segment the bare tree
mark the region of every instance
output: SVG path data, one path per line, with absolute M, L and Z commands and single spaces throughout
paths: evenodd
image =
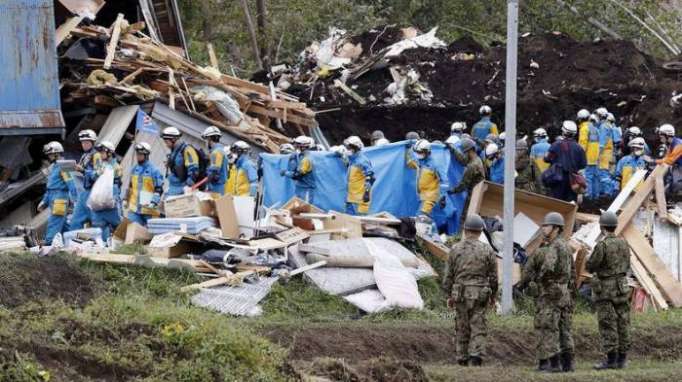
M 259 69 L 263 69 L 263 63 L 261 59 L 255 27 L 250 12 L 248 5 L 247 0 L 240 0 L 244 12 L 246 24 L 250 37 L 252 48 L 255 60 Z

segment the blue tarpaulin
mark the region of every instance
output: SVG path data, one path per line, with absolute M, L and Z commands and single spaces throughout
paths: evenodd
M 416 216 L 420 204 L 416 190 L 416 172 L 405 165 L 405 150 L 408 142 L 398 142 L 387 145 L 367 148 L 363 151 L 373 165 L 376 180 L 372 188 L 370 214 L 385 211 L 399 217 Z M 314 204 L 321 209 L 345 212 L 346 182 L 346 166 L 340 157 L 331 152 L 311 152 L 310 156 L 313 166 L 315 189 L 313 196 Z M 294 194 L 294 182 L 289 178 L 280 175 L 281 171 L 287 168 L 289 155 L 261 154 L 263 174 L 264 205 L 268 207 L 285 204 Z M 466 198 L 466 193 L 448 196 L 445 208 L 435 207 L 433 214 L 433 218 L 439 228 L 451 234 L 458 231 L 461 211 Z M 444 145 L 434 144 L 432 148 L 432 156 L 437 166 L 448 175 L 447 183 L 450 188 L 458 183 L 463 173 L 463 166 L 455 160 Z

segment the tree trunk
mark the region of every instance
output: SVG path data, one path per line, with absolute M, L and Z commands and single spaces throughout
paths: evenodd
M 263 64 L 260 55 L 255 27 L 252 20 L 249 9 L 248 5 L 247 0 L 240 0 L 245 16 L 246 25 L 249 32 L 252 48 L 255 60 L 259 69 L 263 69 Z
M 260 51 L 261 57 L 263 64 L 266 68 L 270 67 L 271 63 L 270 54 L 271 52 L 267 27 L 267 6 L 265 0 L 256 0 L 257 14 L 257 18 L 258 32 L 260 44 Z

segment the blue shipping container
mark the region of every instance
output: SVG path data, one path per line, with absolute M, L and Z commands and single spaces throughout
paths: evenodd
M 0 0 L 0 136 L 7 130 L 16 130 L 16 128 L 27 128 L 19 130 L 23 134 L 50 132 L 51 128 L 64 127 L 59 96 L 58 63 L 55 41 L 54 0 Z

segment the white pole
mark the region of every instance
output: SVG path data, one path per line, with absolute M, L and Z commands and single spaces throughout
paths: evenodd
M 518 0 L 508 0 L 507 33 L 506 89 L 505 112 L 505 129 L 506 133 L 504 154 L 505 158 L 504 165 L 505 176 L 504 181 L 504 210 L 503 223 L 504 233 L 502 295 L 501 305 L 503 314 L 510 314 L 513 308 L 512 289 L 513 245 L 514 196 L 515 190 L 515 160 L 516 138 L 517 75 L 518 43 Z

